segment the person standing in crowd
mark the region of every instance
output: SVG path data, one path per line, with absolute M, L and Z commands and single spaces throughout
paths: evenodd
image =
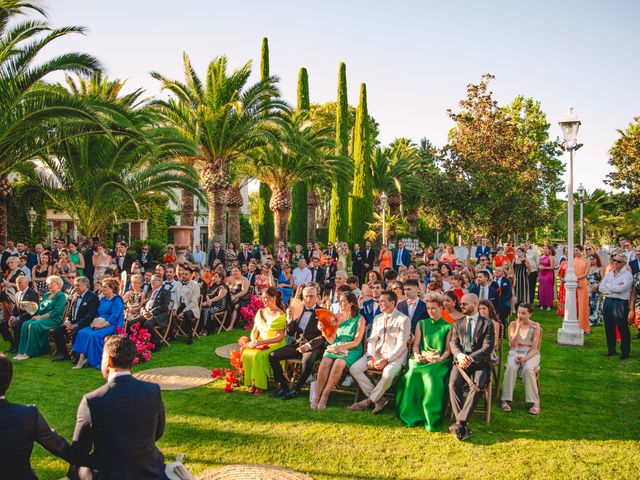
M 93 285 L 97 286 L 105 274 L 105 271 L 111 266 L 112 258 L 105 252 L 105 248 L 104 244 L 98 244 L 96 247 L 96 251 L 92 257 L 92 261 L 94 268 Z
M 372 271 L 373 269 L 376 257 L 376 253 L 372 246 L 370 241 L 365 241 L 365 248 L 363 256 L 363 262 L 362 275 L 361 279 L 363 283 L 364 283 L 369 271 Z
M 379 267 L 380 273 L 384 275 L 385 271 L 393 268 L 393 258 L 392 253 L 387 246 L 388 245 L 383 244 L 381 248 L 380 252 L 378 256 Z
M 633 283 L 633 276 L 630 271 L 626 269 L 627 258 L 625 254 L 619 253 L 614 256 L 614 268 L 605 275 L 600 285 L 599 290 L 605 297 L 603 308 L 603 315 L 607 346 L 606 356 L 612 356 L 616 354 L 616 325 L 620 333 L 620 360 L 626 360 L 630 354 L 630 335 L 629 326 L 627 322 L 629 310 L 629 300 Z
M 589 309 L 589 292 L 587 280 L 588 270 L 588 266 L 582 255 L 583 249 L 582 245 L 576 245 L 574 248 L 574 270 L 578 284 L 576 289 L 577 301 L 577 310 L 579 327 L 583 330 L 585 334 L 590 334 Z
M 396 389 L 396 409 L 399 417 L 407 426 L 415 426 L 423 423 L 426 430 L 432 432 L 441 430 L 443 425 L 448 380 L 451 367 L 451 354 L 450 350 L 451 332 L 451 324 L 442 319 L 443 305 L 443 298 L 441 294 L 434 293 L 427 296 L 426 301 L 428 316 L 419 320 L 415 328 L 415 336 L 413 344 L 413 356 L 409 360 L 409 366 L 406 372 L 400 380 Z
M 488 239 L 486 238 L 482 238 L 481 240 L 481 244 L 476 247 L 475 251 L 475 255 L 474 255 L 478 263 L 479 263 L 482 256 L 487 257 L 487 260 L 490 256 L 491 250 L 491 248 L 488 243 Z
M 153 267 L 153 256 L 150 250 L 150 245 L 144 245 L 137 259 L 141 266 L 143 272 L 152 271 Z
M 123 241 L 117 242 L 116 248 L 115 261 L 117 268 L 117 273 L 119 276 L 122 272 L 126 272 L 129 276 L 131 273 L 131 269 L 134 259 L 132 255 L 128 252 L 128 245 Z
M 504 252 L 504 247 L 500 246 L 498 246 L 496 251 L 496 255 L 493 256 L 492 260 L 492 264 L 494 271 L 496 267 L 498 267 L 502 266 L 504 262 L 509 260 L 507 256 Z
M 85 275 L 85 264 L 84 257 L 78 250 L 78 245 L 76 241 L 71 241 L 68 245 L 68 256 L 69 260 L 75 267 L 78 277 Z
M 532 244 L 530 240 L 525 241 L 525 253 L 527 261 L 529 265 L 528 280 L 528 298 L 522 299 L 519 298 L 519 300 L 527 302 L 533 306 L 535 298 L 536 286 L 538 279 L 538 274 L 540 263 L 540 257 L 537 248 Z
M 68 474 L 69 478 L 80 478 L 155 480 L 167 479 L 165 472 L 164 457 L 154 444 L 163 436 L 165 425 L 165 412 L 160 387 L 156 384 L 137 380 L 130 373 L 137 354 L 136 344 L 126 336 L 112 335 L 105 339 L 100 368 L 103 378 L 108 381 L 105 385 L 85 395 L 78 406 L 77 417 L 70 453 L 70 462 L 73 466 Z
M 17 242 L 16 247 L 18 251 L 18 256 L 24 256 L 27 258 L 27 262 L 26 266 L 30 271 L 38 262 L 38 258 L 37 254 L 29 251 L 29 244 L 26 242 Z
M 541 332 L 537 325 L 531 321 L 531 315 L 533 311 L 533 306 L 527 303 L 521 303 L 518 308 L 516 320 L 509 325 L 509 350 L 504 378 L 503 393 L 501 399 L 501 410 L 510 413 L 516 381 L 521 368 L 526 402 L 532 405 L 527 412 L 537 416 L 540 412 L 540 400 L 536 376 L 536 372 L 540 363 L 540 353 L 538 349 Z
M 166 251 L 162 259 L 162 263 L 166 265 L 170 265 L 174 266 L 177 262 L 176 252 L 175 247 L 173 244 L 168 244 L 166 247 Z
M 352 365 L 350 369 L 351 376 L 355 379 L 366 398 L 351 405 L 350 410 L 365 410 L 373 407 L 372 413 L 376 414 L 382 411 L 389 402 L 384 397 L 385 392 L 391 387 L 394 379 L 401 370 L 406 359 L 408 339 L 411 333 L 411 320 L 396 309 L 397 297 L 392 291 L 386 290 L 381 293 L 379 301 L 381 313 L 375 317 L 367 342 L 365 355 Z M 375 386 L 365 372 L 369 369 L 374 369 L 382 372 L 381 378 Z
M 498 297 L 496 303 L 495 301 L 496 310 L 502 324 L 506 327 L 507 325 L 509 316 L 511 312 L 512 286 L 511 282 L 504 274 L 504 266 L 497 266 L 494 270 L 494 280 L 491 286 L 498 291 Z
M 324 256 L 325 254 L 332 262 L 333 263 L 337 262 L 338 256 L 338 252 L 334 247 L 334 243 L 329 241 L 327 244 L 327 248 L 324 252 Z
M 69 462 L 69 443 L 51 428 L 35 405 L 25 405 L 9 402 L 5 397 L 13 377 L 13 364 L 7 356 L 0 354 L 0 433 L 0 464 L 2 469 L 1 476 L 8 480 L 33 480 L 38 478 L 30 465 L 30 459 L 33 447 L 36 442 L 52 454 Z
M 224 250 L 221 247 L 220 241 L 215 240 L 213 248 L 209 251 L 208 260 L 208 266 L 213 268 L 216 259 L 224 265 L 226 255 Z
M 337 259 L 337 270 L 347 271 L 347 261 L 349 254 L 349 248 L 346 242 L 338 242 L 337 247 L 338 258 Z
M 543 255 L 540 257 L 538 271 L 539 280 L 538 295 L 539 305 L 541 309 L 551 310 L 554 302 L 554 281 L 555 261 L 554 257 L 555 253 L 549 245 L 545 245 L 543 248 Z
M 286 333 L 291 339 L 289 343 L 271 352 L 269 356 L 269 361 L 274 375 L 274 379 L 281 387 L 271 396 L 287 400 L 292 399 L 300 395 L 300 390 L 312 373 L 316 362 L 322 357 L 325 349 L 325 340 L 319 328 L 315 312 L 319 300 L 317 286 L 308 286 L 303 289 L 303 310 L 297 318 L 291 318 L 291 309 L 287 309 L 287 318 Z M 301 373 L 294 384 L 290 386 L 285 378 L 282 366 L 282 362 L 289 359 L 300 359 L 302 363 Z
M 599 293 L 599 286 L 605 273 L 600 257 L 595 251 L 593 247 L 585 247 L 585 251 L 589 248 L 590 253 L 588 255 L 588 265 L 587 277 L 589 292 L 589 318 L 591 326 L 598 326 L 602 324 L 602 304 L 604 300 L 603 296 Z
M 393 268 L 396 272 L 402 266 L 408 267 L 411 263 L 411 258 L 409 250 L 406 249 L 403 241 L 399 239 L 398 244 L 398 248 L 393 251 Z
M 19 276 L 16 281 L 17 285 L 17 291 L 15 295 L 15 302 L 9 316 L 0 320 L 0 332 L 3 338 L 12 345 L 11 346 L 8 353 L 17 353 L 20 342 L 20 338 L 22 326 L 26 321 L 32 318 L 32 315 L 21 306 L 20 302 L 32 302 L 36 303 L 40 300 L 37 292 L 29 286 L 29 280 L 24 276 Z
M 566 298 L 566 291 L 564 283 L 565 283 L 566 271 L 568 266 L 567 251 L 567 247 L 563 247 L 563 255 L 560 260 L 557 274 L 559 282 L 558 291 L 558 296 L 556 313 L 560 316 L 564 317 L 564 310 Z
M 631 270 L 633 277 L 633 286 L 630 298 L 630 308 L 633 311 L 634 325 L 637 329 L 637 334 L 633 336 L 633 339 L 640 339 L 640 246 L 636 246 L 636 258 L 628 264 Z
M 50 253 L 44 250 L 39 256 L 39 262 L 32 270 L 32 280 L 35 288 L 40 296 L 41 297 L 45 295 L 48 291 L 46 282 L 47 278 L 51 276 L 53 272 L 53 268 L 50 262 Z
M 490 380 L 491 372 L 491 354 L 494 348 L 495 334 L 493 323 L 490 319 L 479 316 L 478 311 L 478 297 L 474 294 L 467 294 L 462 298 L 461 307 L 465 316 L 457 321 L 453 326 L 450 347 L 455 360 L 455 366 L 452 370 L 449 381 L 449 394 L 451 405 L 456 421 L 450 428 L 451 433 L 459 440 L 463 441 L 469 438 L 471 432 L 467 424 L 470 417 Z M 465 384 L 470 388 L 466 399 L 462 398 Z
M 360 244 L 356 243 L 352 252 L 351 251 L 352 270 L 352 274 L 358 277 L 358 279 L 362 279 L 362 276 L 364 268 L 364 257 L 363 253 L 360 249 Z
M 236 259 L 238 263 L 240 266 L 248 264 L 251 259 L 253 258 L 251 252 L 250 252 L 248 244 L 244 243 L 242 244 L 241 245 L 241 250 L 238 254 Z
M 513 267 L 515 278 L 515 282 L 514 287 L 515 291 L 516 303 L 520 303 L 524 302 L 529 303 L 530 295 L 530 288 L 532 288 L 529 282 L 530 278 L 530 272 L 532 267 L 526 257 L 524 247 L 518 247 L 516 254 L 516 258 L 514 262 Z M 535 284 L 534 282 L 533 288 L 535 288 Z M 536 274 L 536 280 L 537 278 L 537 272 Z

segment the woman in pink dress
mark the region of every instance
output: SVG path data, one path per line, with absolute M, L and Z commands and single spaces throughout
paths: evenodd
M 538 292 L 540 308 L 544 309 L 551 310 L 554 302 L 554 272 L 555 266 L 553 254 L 554 253 L 550 246 L 545 245 L 543 249 L 543 255 L 540 259 L 539 274 L 539 281 Z

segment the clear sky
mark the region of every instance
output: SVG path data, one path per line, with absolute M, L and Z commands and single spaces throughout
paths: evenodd
M 499 102 L 506 103 L 519 94 L 539 99 L 552 125 L 551 136 L 560 135 L 557 120 L 571 104 L 582 121 L 579 140 L 585 145 L 576 155 L 575 183 L 583 182 L 589 190 L 602 186 L 609 169 L 607 153 L 616 137 L 616 129 L 625 128 L 640 111 L 638 46 L 640 42 L 640 2 L 630 0 L 588 1 L 405 1 L 347 0 L 297 1 L 119 0 L 49 0 L 46 5 L 54 25 L 81 25 L 89 28 L 88 36 L 63 39 L 48 50 L 52 53 L 66 50 L 87 51 L 101 58 L 110 77 L 127 78 L 129 87 L 144 87 L 150 95 L 159 93 L 158 84 L 148 75 L 153 69 L 175 79 L 182 76 L 182 51 L 187 52 L 201 75 L 210 59 L 226 53 L 232 67 L 253 59 L 257 79 L 262 36 L 269 37 L 271 73 L 280 76 L 283 97 L 295 105 L 297 75 L 300 67 L 308 67 L 312 102 L 320 103 L 336 99 L 338 62 L 346 62 L 350 104 L 356 104 L 360 82 L 367 83 L 369 111 L 380 124 L 383 144 L 400 135 L 417 140 L 425 136 L 438 146 L 442 146 L 452 125 L 445 109 L 456 108 L 469 82 L 477 82 L 487 71 L 497 76 L 491 88 Z

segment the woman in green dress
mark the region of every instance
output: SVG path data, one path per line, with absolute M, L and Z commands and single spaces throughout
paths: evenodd
M 49 292 L 44 294 L 36 314 L 29 320 L 23 323 L 21 330 L 20 341 L 18 349 L 18 355 L 13 359 L 18 360 L 24 360 L 34 356 L 41 355 L 49 347 L 48 342 L 50 329 L 57 327 L 61 325 L 67 301 L 66 295 L 62 292 L 63 282 L 62 278 L 56 275 L 52 275 L 47 278 L 46 282 Z
M 452 325 L 442 319 L 443 303 L 443 296 L 438 293 L 430 293 L 426 300 L 428 313 L 430 318 L 419 320 L 415 330 L 415 339 L 413 345 L 413 358 L 409 358 L 409 369 L 399 381 L 396 392 L 396 409 L 401 420 L 408 426 L 425 425 L 426 430 L 431 432 L 440 431 L 443 425 L 447 387 L 452 363 L 452 359 L 449 345 L 451 336 L 450 332 Z
M 272 286 L 262 292 L 262 301 L 265 306 L 256 313 L 254 320 L 254 326 L 251 332 L 250 341 L 243 350 L 242 355 L 244 374 L 244 385 L 249 387 L 248 392 L 257 395 L 263 394 L 268 385 L 268 378 L 271 372 L 269 361 L 269 354 L 286 343 L 285 336 L 286 318 L 284 312 L 284 305 L 281 293 Z
M 350 368 L 352 364 L 362 357 L 363 353 L 362 339 L 364 334 L 366 322 L 360 313 L 356 296 L 350 292 L 340 294 L 339 301 L 340 311 L 338 315 L 339 323 L 334 337 L 323 334 L 329 343 L 319 367 L 316 384 L 315 395 L 310 405 L 312 409 L 325 409 L 331 392 L 341 378 L 345 368 Z M 318 324 L 321 330 L 322 325 Z
M 73 241 L 69 243 L 69 249 L 68 251 L 69 259 L 74 265 L 76 269 L 78 276 L 84 276 L 85 263 L 84 262 L 84 257 L 82 253 L 78 251 L 76 242 Z

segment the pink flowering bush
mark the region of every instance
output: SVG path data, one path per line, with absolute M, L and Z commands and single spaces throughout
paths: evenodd
M 130 330 L 132 332 L 129 334 L 123 329 L 119 327 L 117 329 L 117 334 L 128 336 L 135 344 L 138 352 L 136 357 L 134 360 L 134 364 L 138 364 L 142 361 L 146 362 L 150 360 L 152 355 L 152 351 L 155 347 L 151 341 L 151 336 L 148 330 L 144 328 L 140 328 L 139 324 L 133 324 Z
M 254 320 L 256 314 L 259 309 L 264 307 L 263 303 L 259 297 L 255 295 L 252 295 L 249 303 L 245 306 L 240 308 L 240 314 L 244 321 L 244 330 L 250 330 L 253 328 Z

